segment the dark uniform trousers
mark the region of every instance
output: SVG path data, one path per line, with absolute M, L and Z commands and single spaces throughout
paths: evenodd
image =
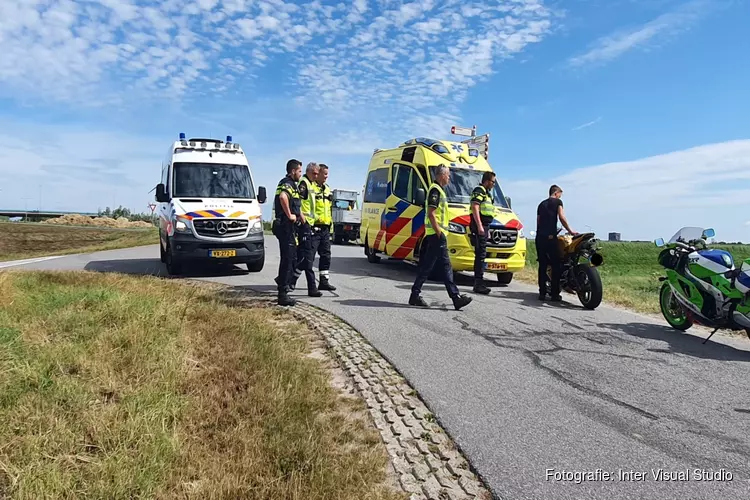
M 280 251 L 280 259 L 278 275 L 276 279 L 278 291 L 290 291 L 289 286 L 292 280 L 297 251 L 297 246 L 295 238 L 295 224 L 289 220 L 285 219 L 275 219 L 272 225 L 272 232 L 278 239 Z
M 329 271 L 331 262 L 331 250 L 330 225 L 316 225 L 313 229 L 313 236 L 312 240 L 313 258 L 317 252 L 320 256 L 319 263 L 319 271 Z
M 535 243 L 538 257 L 537 258 L 539 264 L 538 273 L 538 277 L 539 291 L 540 295 L 546 293 L 546 283 L 548 279 L 547 270 L 548 266 L 551 266 L 551 295 L 556 296 L 560 295 L 560 278 L 562 267 L 562 254 L 556 236 L 537 236 Z
M 479 281 L 483 280 L 484 272 L 484 264 L 487 252 L 488 230 L 489 232 L 488 226 L 492 221 L 493 219 L 481 220 L 485 230 L 483 235 L 480 235 L 473 218 L 472 219 L 470 228 L 473 235 L 474 251 L 475 255 L 474 264 L 474 275 L 475 281 Z
M 297 256 L 296 265 L 291 280 L 292 288 L 294 288 L 301 274 L 305 272 L 308 290 L 317 290 L 313 268 L 313 264 L 315 256 L 315 250 L 313 246 L 313 231 L 308 222 L 299 226 L 298 234 L 299 238 L 299 247 L 297 251 Z
M 449 257 L 447 246 L 447 241 L 444 235 L 440 238 L 436 235 L 429 235 L 424 238 L 423 254 L 420 254 L 419 259 L 418 275 L 413 285 L 411 290 L 414 295 L 419 295 L 423 285 L 436 265 L 440 266 L 444 269 L 442 273 L 444 283 L 449 296 L 452 298 L 459 296 L 459 291 L 453 280 L 453 272 Z

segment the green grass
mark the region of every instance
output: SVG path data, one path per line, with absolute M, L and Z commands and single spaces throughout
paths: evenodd
M 248 308 L 217 295 L 215 285 L 191 285 L 170 280 L 83 272 L 79 273 L 4 272 L 0 274 L 0 476 L 0 498 L 272 498 L 321 499 L 400 498 L 385 484 L 387 455 L 376 430 L 351 414 L 365 410 L 362 401 L 343 398 L 331 387 L 329 374 L 319 361 L 309 356 L 312 335 L 285 313 L 261 307 Z
M 14 223 L 0 222 L 0 261 L 16 260 L 37 257 L 108 250 L 154 244 L 158 244 L 158 229 L 154 228 L 140 229 L 120 229 L 93 227 L 58 226 L 33 223 Z
M 612 242 L 604 241 L 600 243 L 604 263 L 599 269 L 602 279 L 605 302 L 646 313 L 659 313 L 658 292 L 661 284 L 658 280 L 659 276 L 664 276 L 664 269 L 657 263 L 657 257 L 660 251 L 653 243 L 639 242 Z M 522 280 L 536 283 L 536 274 L 537 270 L 536 251 L 533 240 L 528 241 L 527 266 L 519 276 Z M 710 248 L 720 248 L 731 252 L 737 263 L 750 257 L 750 245 L 714 245 Z

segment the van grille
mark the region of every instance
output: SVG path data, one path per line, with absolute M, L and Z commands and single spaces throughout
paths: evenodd
M 515 229 L 495 229 L 489 228 L 487 243 L 488 247 L 501 248 L 511 248 L 515 246 L 518 238 L 518 231 Z
M 193 224 L 198 235 L 203 236 L 217 238 L 223 238 L 234 237 L 244 235 L 247 231 L 249 222 L 247 220 L 231 219 L 193 219 Z

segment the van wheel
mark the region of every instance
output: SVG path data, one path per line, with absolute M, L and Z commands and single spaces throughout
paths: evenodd
M 182 263 L 179 259 L 175 257 L 171 249 L 171 246 L 168 245 L 166 252 L 166 261 L 165 261 L 168 273 L 173 276 L 176 275 L 180 275 L 182 272 Z
M 502 284 L 506 285 L 510 284 L 513 278 L 513 273 L 507 272 L 503 272 L 505 273 L 498 273 L 497 275 L 497 279 L 500 284 Z
M 160 253 L 160 260 L 162 263 L 166 263 L 166 254 L 160 237 L 159 245 Z
M 370 248 L 368 238 L 366 236 L 364 248 L 365 254 L 367 256 L 368 262 L 373 263 L 379 263 L 380 261 L 380 257 L 376 255 L 376 253 L 374 249 Z

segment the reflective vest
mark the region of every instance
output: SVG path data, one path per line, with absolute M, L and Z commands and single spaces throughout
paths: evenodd
M 290 177 L 286 176 L 280 180 L 275 191 L 274 204 L 274 218 L 284 220 L 288 220 L 280 201 L 280 194 L 285 191 L 289 197 L 289 204 L 291 213 L 298 216 L 300 213 L 300 198 L 296 183 L 290 178 Z
M 301 202 L 301 210 L 308 223 L 312 224 L 315 218 L 315 206 L 316 202 L 315 197 L 317 191 L 313 182 L 308 179 L 304 174 L 300 180 Z M 301 192 L 306 190 L 303 186 L 305 184 L 307 193 L 306 196 Z
M 480 196 L 475 196 L 474 200 L 480 202 L 480 214 L 485 217 L 494 218 L 495 210 L 492 198 L 483 185 L 481 184 L 474 189 L 482 191 Z
M 428 215 L 429 211 L 429 194 L 433 189 L 437 189 L 440 194 L 440 197 L 437 210 L 435 208 L 435 217 L 439 226 L 440 226 L 442 230 L 447 232 L 449 225 L 447 203 L 447 198 L 442 188 L 437 183 L 432 183 L 428 191 L 428 198 L 425 203 L 425 235 L 427 236 L 436 234 Z
M 324 226 L 328 226 L 332 224 L 332 192 L 327 183 L 322 186 L 316 184 L 317 194 L 315 209 L 315 224 Z

